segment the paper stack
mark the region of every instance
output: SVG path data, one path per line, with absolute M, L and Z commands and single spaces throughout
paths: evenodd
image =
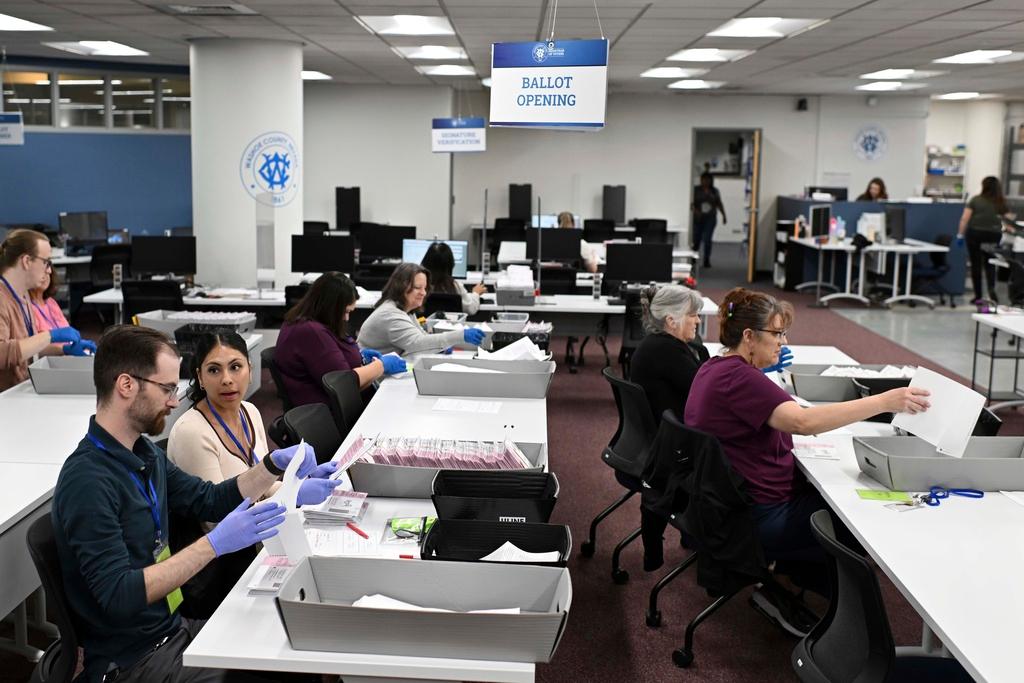
M 452 469 L 525 469 L 533 466 L 516 444 L 510 441 L 479 441 L 455 440 L 425 437 L 382 437 L 378 436 L 368 443 L 362 436 L 357 437 L 341 460 L 346 463 L 357 460 L 378 464 L 398 466 Z
M 893 379 L 914 377 L 915 372 L 917 368 L 913 366 L 904 366 L 900 367 L 891 365 L 886 365 L 881 370 L 877 370 L 855 366 L 831 366 L 822 372 L 820 376 L 862 378 L 889 378 Z
M 287 557 L 268 555 L 257 568 L 247 586 L 250 596 L 263 595 L 276 595 L 286 579 L 294 568 L 295 564 L 291 563 Z
M 366 492 L 346 491 L 337 490 L 321 504 L 304 508 L 306 523 L 321 526 L 342 526 L 349 522 L 358 523 L 362 518 L 369 506 Z
M 501 349 L 491 352 L 486 351 L 482 348 L 477 350 L 477 357 L 481 359 L 494 360 L 534 360 L 541 361 L 546 360 L 551 356 L 542 350 L 528 337 L 525 336 L 510 344 Z
M 543 552 L 531 552 L 525 551 L 519 548 L 510 541 L 506 541 L 503 545 L 485 557 L 481 558 L 481 561 L 496 562 L 544 563 L 549 563 L 558 562 L 561 554 L 557 551 Z

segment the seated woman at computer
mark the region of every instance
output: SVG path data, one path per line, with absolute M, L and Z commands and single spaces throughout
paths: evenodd
M 0 392 L 28 378 L 28 364 L 35 355 L 89 355 L 97 349 L 93 342 L 83 339 L 75 328 L 65 325 L 45 330 L 38 329 L 34 318 L 29 291 L 43 287 L 48 274 L 52 269 L 50 243 L 43 234 L 32 230 L 20 229 L 9 232 L 0 247 L 0 337 Z M 59 343 L 59 348 L 50 346 Z
M 867 187 L 863 193 L 857 197 L 857 201 L 868 201 L 875 202 L 889 199 L 884 181 L 880 177 L 875 177 L 870 180 Z
M 817 435 L 886 412 L 921 412 L 929 409 L 928 391 L 914 387 L 905 387 L 860 399 L 806 408 L 797 404 L 790 395 L 762 372 L 778 364 L 793 316 L 793 307 L 766 294 L 737 287 L 728 293 L 719 308 L 721 354 L 706 361 L 694 377 L 684 412 L 685 424 L 717 437 L 731 466 L 746 482 L 746 489 L 753 502 L 751 513 L 768 561 L 780 560 L 779 571 L 788 574 L 795 584 L 818 592 L 827 591 L 824 551 L 812 536 L 808 517 L 818 509 L 829 509 L 817 491 L 809 485 L 795 464 L 792 434 Z
M 958 236 L 966 239 L 974 297 L 972 304 L 982 303 L 982 271 L 984 270 L 989 298 L 997 303 L 995 289 L 995 267 L 988 263 L 989 255 L 982 250 L 982 245 L 1000 242 L 1003 229 L 1003 218 L 1013 218 L 1009 212 L 999 179 L 993 176 L 989 176 L 982 179 L 981 192 L 969 200 L 963 211 L 958 228 Z
M 350 370 L 358 375 L 360 388 L 365 388 L 382 375 L 405 371 L 405 363 L 394 357 L 382 358 L 380 354 L 370 349 L 361 353 L 358 343 L 348 334 L 347 324 L 351 311 L 355 309 L 359 294 L 353 281 L 341 272 L 327 272 L 318 278 L 299 302 L 287 312 L 276 346 L 274 361 L 282 377 L 284 392 L 295 406 L 313 403 L 328 403 L 328 397 L 322 383 L 322 377 L 331 371 Z
M 594 246 L 583 240 L 580 241 L 580 255 L 582 268 L 588 272 L 596 273 L 598 269 L 599 260 L 597 255 L 594 250 Z M 575 217 L 571 212 L 565 211 L 558 214 L 557 218 L 558 224 L 558 228 L 576 228 Z
M 170 432 L 167 448 L 167 458 L 187 473 L 216 484 L 240 475 L 259 463 L 270 452 L 260 411 L 244 399 L 252 379 L 246 343 L 237 333 L 219 332 L 202 336 L 197 343 L 191 362 L 190 384 L 187 395 L 193 405 L 175 423 Z M 183 586 L 185 614 L 193 618 L 209 618 L 259 550 L 258 544 L 244 551 L 225 555 L 212 562 Z M 324 501 L 338 483 L 328 478 L 336 468 L 335 462 L 316 467 L 308 479 L 302 481 L 298 496 L 299 504 L 318 504 Z M 191 535 L 187 526 L 172 524 L 172 544 L 182 548 L 214 528 L 215 524 L 194 524 Z M 280 486 L 277 482 L 264 495 L 271 495 Z
M 421 308 L 428 291 L 429 280 L 427 271 L 422 266 L 412 263 L 401 263 L 394 271 L 385 285 L 376 307 L 361 327 L 357 340 L 361 348 L 372 348 L 384 354 L 395 353 L 402 355 L 437 353 L 464 342 L 478 346 L 484 339 L 484 333 L 477 328 L 468 328 L 463 331 L 456 330 L 431 334 L 427 333 L 417 321 L 414 312 Z
M 449 294 L 461 296 L 463 311 L 470 315 L 476 314 L 480 307 L 481 301 L 480 296 L 486 292 L 486 287 L 482 282 L 474 285 L 472 291 L 468 291 L 452 277 L 455 264 L 455 259 L 451 247 L 444 242 L 437 241 L 429 246 L 421 261 L 422 267 L 427 270 L 431 293 Z

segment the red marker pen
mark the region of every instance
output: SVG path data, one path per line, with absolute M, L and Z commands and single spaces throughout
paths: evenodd
M 353 531 L 365 539 L 369 539 L 368 534 L 361 529 L 352 522 L 347 522 L 346 526 Z

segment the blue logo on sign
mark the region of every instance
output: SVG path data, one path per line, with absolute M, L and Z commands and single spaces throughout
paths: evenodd
M 538 43 L 533 49 L 532 54 L 533 60 L 538 63 L 541 63 L 545 61 L 547 57 L 547 46 L 542 43 Z
M 298 151 L 293 139 L 285 133 L 273 131 L 265 133 L 255 138 L 248 144 L 243 152 L 240 163 L 240 174 L 243 185 L 248 193 L 256 200 L 267 205 L 277 207 L 289 204 L 297 193 L 300 167 Z

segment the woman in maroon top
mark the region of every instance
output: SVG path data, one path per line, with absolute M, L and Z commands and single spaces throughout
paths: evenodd
M 798 470 L 792 451 L 792 434 L 811 435 L 830 431 L 884 412 L 919 412 L 928 409 L 927 391 L 916 388 L 900 388 L 871 397 L 802 409 L 788 393 L 764 375 L 761 369 L 776 365 L 794 315 L 791 305 L 760 292 L 736 288 L 727 293 L 719 312 L 721 354 L 705 362 L 695 376 L 685 408 L 685 424 L 717 437 L 732 468 L 744 478 L 753 503 L 752 512 L 768 560 L 784 560 L 795 583 L 817 590 L 825 583 L 824 554 L 812 536 L 808 517 L 816 510 L 828 507 Z
M 312 403 L 328 403 L 328 398 L 321 382 L 323 375 L 335 370 L 352 370 L 358 375 L 361 389 L 388 372 L 379 353 L 369 350 L 361 351 L 353 338 L 347 334 L 346 325 L 351 311 L 355 309 L 358 293 L 354 284 L 345 274 L 330 271 L 317 279 L 306 294 L 287 314 L 277 342 L 274 361 L 282 377 L 285 392 L 296 406 Z

